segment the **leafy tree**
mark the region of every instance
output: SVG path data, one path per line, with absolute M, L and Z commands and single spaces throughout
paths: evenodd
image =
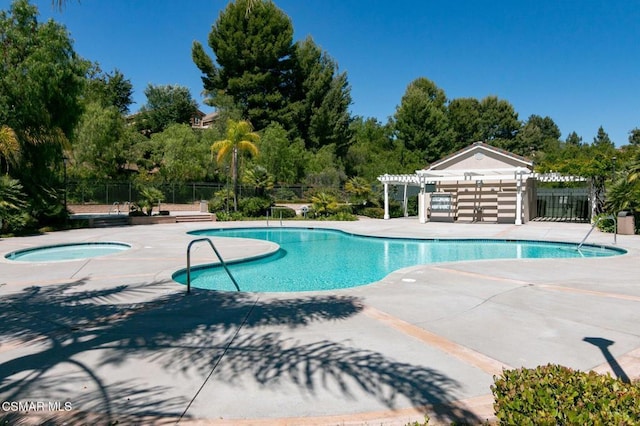
M 307 170 L 306 182 L 310 185 L 326 188 L 338 188 L 345 177 L 344 171 L 341 162 L 336 156 L 335 145 L 332 144 L 321 147 L 317 152 L 310 155 Z
M 373 118 L 363 119 L 359 116 L 351 123 L 352 139 L 345 161 L 345 168 L 348 176 L 359 176 L 370 182 L 374 182 L 379 175 L 390 172 L 399 173 L 413 173 L 417 167 L 407 166 L 401 162 L 403 148 L 399 142 L 393 138 L 392 124 L 383 125 Z M 419 167 L 425 166 L 421 162 Z
M 208 44 L 214 53 L 216 63 L 209 57 L 200 42 L 193 42 L 192 57 L 197 67 L 201 70 L 204 87 L 207 98 L 206 103 L 217 107 L 221 105 L 220 97 L 231 96 L 241 112 L 241 116 L 247 119 L 259 129 L 266 127 L 271 121 L 279 121 L 281 111 L 286 108 L 287 99 L 285 91 L 291 68 L 290 58 L 293 52 L 293 29 L 290 19 L 270 1 L 259 1 L 259 8 L 255 3 L 249 4 L 248 0 L 238 0 L 228 4 L 213 26 L 208 38 Z
M 474 142 L 480 141 L 485 139 L 482 133 L 482 110 L 480 102 L 474 98 L 458 98 L 452 100 L 448 105 L 447 111 L 449 123 L 454 134 L 452 150 L 455 151 L 459 150 Z
M 608 134 L 604 130 L 601 125 L 598 129 L 597 134 L 594 138 L 593 143 L 594 146 L 606 151 L 610 151 L 616 148 L 614 144 L 610 139 Z
M 338 73 L 337 63 L 315 44 L 313 38 L 309 37 L 303 41 L 296 43 L 293 58 L 292 107 L 298 134 L 302 137 L 308 149 L 316 150 L 324 145 L 335 144 L 338 156 L 344 157 L 350 138 L 349 130 L 350 116 L 348 108 L 351 103 L 350 89 L 345 73 Z
M 582 145 L 582 138 L 574 131 L 567 136 L 565 143 L 567 145 L 575 146 L 579 146 Z
M 76 172 L 83 176 L 101 179 L 106 179 L 118 176 L 123 170 L 128 160 L 127 154 L 129 150 L 125 136 L 125 120 L 116 106 L 103 106 L 96 102 L 88 104 L 74 133 L 73 153 L 74 165 Z
M 413 151 L 422 161 L 424 167 L 424 162 L 430 163 L 451 152 L 453 134 L 450 129 L 446 108 L 447 99 L 444 91 L 436 86 L 433 82 L 425 78 L 418 78 L 409 85 L 395 113 L 395 128 L 398 138 L 409 151 Z
M 531 115 L 517 134 L 516 139 L 516 145 L 520 152 L 515 152 L 522 155 L 528 155 L 535 152 L 544 151 L 546 152 L 556 150 L 559 146 L 561 133 L 558 127 L 550 117 L 542 117 L 538 115 Z
M 260 155 L 256 160 L 256 164 L 260 165 L 266 168 L 276 181 L 282 183 L 294 183 L 298 182 L 303 178 L 307 160 L 304 145 L 301 139 L 297 139 L 292 143 L 289 139 L 286 131 L 279 123 L 271 123 L 263 132 L 258 144 Z
M 149 83 L 144 93 L 147 98 L 147 102 L 140 110 L 138 114 L 135 118 L 136 127 L 140 130 L 150 134 L 156 133 L 162 131 L 172 124 L 188 124 L 194 116 L 197 110 L 197 102 L 192 98 L 188 88 L 177 85 L 165 85 L 155 86 Z
M 230 166 L 233 184 L 234 206 L 234 211 L 237 211 L 237 201 L 239 189 L 238 185 L 239 167 L 239 155 L 245 152 L 251 155 L 258 155 L 258 149 L 256 145 L 260 138 L 258 134 L 254 132 L 251 124 L 247 121 L 243 121 L 235 122 L 230 120 L 227 126 L 226 139 L 216 141 L 211 147 L 211 152 L 216 154 L 216 160 L 220 165 L 226 158 L 230 158 Z
M 44 222 L 49 217 L 63 213 L 56 189 L 60 187 L 62 159 L 62 150 L 69 145 L 68 141 L 81 113 L 81 106 L 78 100 L 83 89 L 88 63 L 77 56 L 73 50 L 72 42 L 66 29 L 52 20 L 39 24 L 37 8 L 29 4 L 27 0 L 15 0 L 8 11 L 0 11 L 0 38 L 3 48 L 0 58 L 0 128 L 5 129 L 3 133 L 14 135 L 19 145 L 18 151 L 12 144 L 11 152 L 20 154 L 15 166 L 8 173 L 19 180 L 30 202 L 28 209 L 33 216 Z M 3 153 L 5 165 L 8 157 Z
M 640 128 L 634 128 L 629 132 L 629 136 L 628 140 L 630 145 L 636 146 L 640 146 Z
M 210 145 L 200 132 L 195 132 L 188 124 L 172 124 L 163 131 L 152 135 L 151 139 L 155 151 L 159 157 L 159 174 L 165 182 L 185 181 L 196 181 L 205 179 L 208 172 L 207 160 L 210 149 Z
M 104 107 L 115 106 L 120 113 L 124 115 L 128 114 L 130 105 L 133 103 L 132 94 L 133 96 L 133 87 L 130 81 L 117 69 L 110 73 L 104 73 L 98 64 L 94 64 L 89 72 L 89 75 L 86 86 L 84 96 L 87 103 L 94 102 L 98 102 Z
M 513 107 L 508 101 L 499 99 L 495 96 L 488 96 L 480 101 L 481 111 L 481 134 L 482 140 L 490 144 L 518 154 L 524 154 L 528 152 L 528 147 L 519 146 L 516 139 L 516 136 L 521 126 L 518 116 Z

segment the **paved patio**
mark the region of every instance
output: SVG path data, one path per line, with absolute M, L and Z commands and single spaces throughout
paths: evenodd
M 595 370 L 623 377 L 640 378 L 640 293 L 639 282 L 640 236 L 618 236 L 617 246 L 629 250 L 627 255 L 594 259 L 520 260 L 491 260 L 418 266 L 400 270 L 371 285 L 341 291 L 278 294 L 226 293 L 197 290 L 186 296 L 184 287 L 170 280 L 172 272 L 185 267 L 187 231 L 206 227 L 265 226 L 265 222 L 217 223 L 191 223 L 79 230 L 0 240 L 0 254 L 32 246 L 89 241 L 119 241 L 131 244 L 131 250 L 115 255 L 76 261 L 24 264 L 0 259 L 0 420 L 78 424 L 327 424 L 402 424 L 429 416 L 432 424 L 465 421 L 475 425 L 493 416 L 490 385 L 503 368 L 557 363 L 581 370 Z M 284 222 L 284 226 L 329 227 L 362 234 L 386 236 L 536 239 L 580 242 L 590 227 L 586 224 L 532 222 L 524 225 L 420 223 L 411 218 L 349 222 Z M 223 257 L 232 259 L 273 249 L 268 243 L 239 239 L 218 244 Z M 594 231 L 587 243 L 613 245 L 613 235 Z M 196 246 L 193 263 L 212 261 L 207 246 Z M 13 411 L 18 403 L 33 403 L 26 414 Z

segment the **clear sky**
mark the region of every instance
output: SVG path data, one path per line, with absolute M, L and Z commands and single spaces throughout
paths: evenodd
M 590 143 L 601 125 L 618 146 L 627 143 L 629 130 L 640 126 L 640 2 L 635 0 L 352 0 L 275 0 L 276 4 L 291 18 L 297 41 L 310 35 L 347 73 L 353 98 L 352 113 L 384 122 L 393 115 L 409 83 L 420 76 L 428 78 L 445 91 L 448 98 L 497 96 L 510 102 L 524 121 L 532 114 L 551 117 L 561 129 L 563 139 L 573 130 Z M 66 26 L 75 42 L 75 50 L 86 59 L 99 62 L 105 72 L 118 68 L 135 86 L 133 112 L 146 102 L 143 92 L 147 84 L 177 84 L 188 87 L 196 100 L 202 102 L 200 74 L 191 59 L 191 44 L 196 39 L 206 46 L 209 30 L 228 1 L 221 0 L 68 0 L 62 12 L 53 9 L 51 0 L 31 0 L 39 7 L 42 20 L 52 18 Z M 0 0 L 0 9 L 7 9 L 11 0 Z

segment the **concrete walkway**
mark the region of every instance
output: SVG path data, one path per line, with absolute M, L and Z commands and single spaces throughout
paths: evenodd
M 618 236 L 617 245 L 629 253 L 610 258 L 538 260 L 490 260 L 417 266 L 400 270 L 371 285 L 338 291 L 277 294 L 194 291 L 189 295 L 171 279 L 172 272 L 185 267 L 187 231 L 206 227 L 265 226 L 265 222 L 191 223 L 79 230 L 0 240 L 0 417 L 9 422 L 87 424 L 315 424 L 400 424 L 431 417 L 430 424 L 466 421 L 475 425 L 493 417 L 491 385 L 502 369 L 556 363 L 582 370 L 595 370 L 633 379 L 640 377 L 640 337 L 639 236 Z M 484 238 L 580 241 L 590 228 L 588 224 L 532 223 L 524 225 L 419 223 L 411 218 L 387 220 L 364 219 L 356 222 L 284 222 L 284 226 L 327 227 L 368 235 L 437 238 Z M 120 241 L 133 245 L 127 252 L 90 259 L 51 263 L 19 263 L 3 259 L 8 252 L 33 246 L 90 241 Z M 241 239 L 219 241 L 219 249 L 226 260 L 273 251 L 271 243 Z M 594 231 L 587 243 L 613 245 L 613 235 Z M 194 263 L 212 261 L 209 247 L 196 245 Z

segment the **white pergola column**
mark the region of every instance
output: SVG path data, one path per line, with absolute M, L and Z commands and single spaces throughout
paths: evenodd
M 516 206 L 515 225 L 522 225 L 522 180 L 523 176 L 521 172 L 516 174 L 516 186 L 517 190 L 516 199 Z
M 408 200 L 407 196 L 408 184 L 406 183 L 404 184 L 403 205 L 404 213 L 404 217 L 408 217 Z
M 388 188 L 388 184 L 386 181 L 384 184 L 384 219 L 386 220 L 390 219 L 389 210 L 389 201 Z

